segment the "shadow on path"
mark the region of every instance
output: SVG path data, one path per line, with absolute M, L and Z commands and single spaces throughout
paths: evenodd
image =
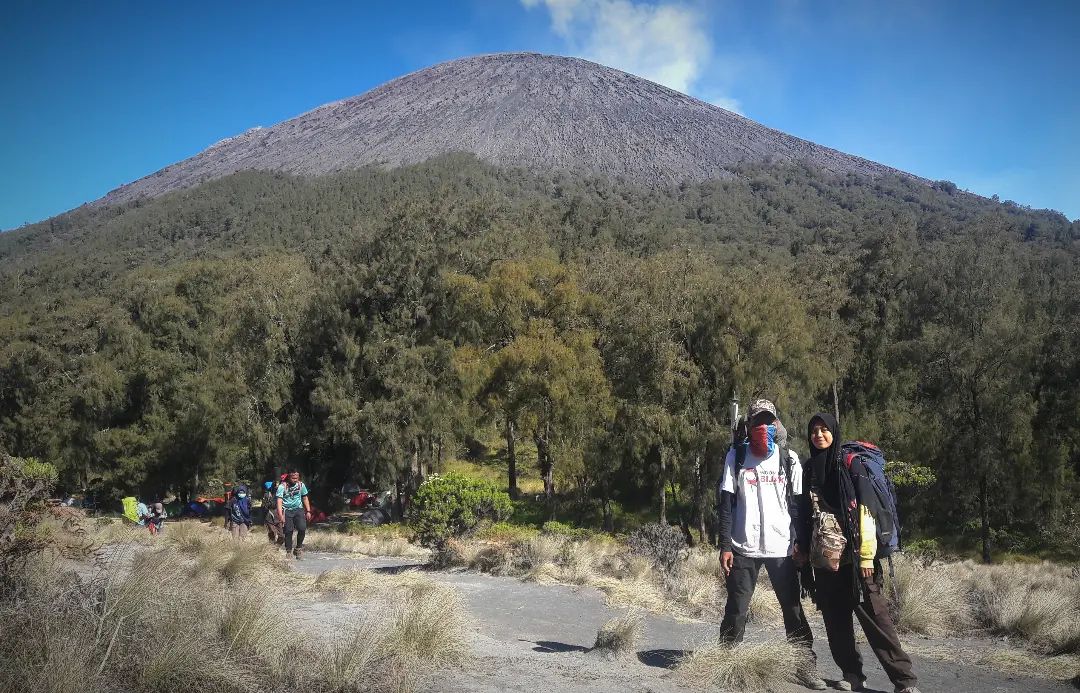
M 669 669 L 673 669 L 680 659 L 690 654 L 690 651 L 685 650 L 665 649 L 654 649 L 638 652 L 637 657 L 640 662 L 648 666 Z
M 415 571 L 431 571 L 428 563 L 417 563 L 413 564 L 409 564 L 389 566 L 382 566 L 369 569 L 375 573 L 390 575 L 397 575 L 404 572 Z
M 535 641 L 533 651 L 544 653 L 590 652 L 593 648 L 578 645 L 574 645 L 553 641 Z

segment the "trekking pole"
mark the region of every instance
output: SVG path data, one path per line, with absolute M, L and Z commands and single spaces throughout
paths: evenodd
M 739 416 L 739 401 L 736 392 L 733 390 L 732 398 L 730 402 L 730 425 L 732 433 L 732 441 L 735 442 L 735 437 L 738 426 Z

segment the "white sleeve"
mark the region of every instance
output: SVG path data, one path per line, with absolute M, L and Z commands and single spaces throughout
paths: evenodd
M 735 467 L 735 452 L 733 448 L 729 448 L 728 452 L 725 459 L 720 489 L 724 492 L 728 492 L 734 494 L 736 493 Z
M 803 492 L 803 470 L 799 456 L 793 451 L 789 451 L 791 466 L 791 475 L 790 484 L 791 482 L 792 495 L 801 495 Z

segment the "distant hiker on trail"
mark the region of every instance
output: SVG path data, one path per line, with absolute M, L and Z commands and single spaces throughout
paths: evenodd
M 248 495 L 248 489 L 246 485 L 241 483 L 236 488 L 226 505 L 226 524 L 232 535 L 233 539 L 244 541 L 247 537 L 252 523 L 251 510 L 251 500 Z
M 304 540 L 307 526 L 307 522 L 311 514 L 307 487 L 300 479 L 299 471 L 294 470 L 289 473 L 287 481 L 279 485 L 276 493 L 278 514 L 284 529 L 286 554 L 293 554 L 297 560 L 302 557 Z M 293 530 L 296 530 L 296 546 L 293 550 Z
M 150 532 L 155 535 L 163 531 L 164 527 L 164 523 L 167 516 L 163 503 L 157 502 L 151 506 L 147 521 Z
M 136 505 L 137 524 L 140 526 L 147 526 L 147 521 L 151 514 L 147 505 L 139 499 Z
M 284 543 L 283 528 L 279 521 L 275 492 L 275 483 L 267 480 L 264 484 L 264 492 L 262 504 L 264 515 L 264 524 L 267 531 L 267 537 L 270 542 L 276 545 Z
M 862 690 L 865 679 L 862 660 L 855 641 L 853 615 L 857 616 L 869 644 L 898 693 L 918 693 L 910 657 L 906 654 L 896 634 L 882 590 L 883 578 L 875 517 L 882 518 L 882 504 L 873 484 L 871 473 L 857 455 L 842 451 L 840 428 L 833 416 L 820 412 L 812 418 L 808 427 L 808 438 L 812 455 L 804 473 L 803 486 L 809 492 L 800 500 L 802 507 L 796 528 L 798 547 L 795 559 L 801 564 L 811 561 L 814 566 L 816 600 L 823 617 L 833 658 L 843 673 L 840 690 Z M 824 541 L 814 537 L 815 526 L 819 536 L 839 530 L 844 536 Z M 818 506 L 811 514 L 811 505 Z
M 757 400 L 750 405 L 744 432 L 738 433 L 726 457 L 718 491 L 717 516 L 722 570 L 725 576 L 728 596 L 721 628 L 721 639 L 732 644 L 742 642 L 751 599 L 760 570 L 764 565 L 781 608 L 788 639 L 806 647 L 813 657 L 811 631 L 801 605 L 798 572 L 791 556 L 794 547 L 793 516 L 798 507 L 794 500 L 802 491 L 802 469 L 797 455 L 787 450 L 786 432 L 776 416 L 775 406 L 769 400 Z M 800 673 L 801 683 L 814 690 L 824 690 L 827 685 L 817 673 L 815 667 Z

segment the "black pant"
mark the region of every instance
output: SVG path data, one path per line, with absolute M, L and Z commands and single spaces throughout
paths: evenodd
M 720 633 L 721 640 L 733 643 L 742 642 L 750 603 L 761 567 L 764 563 L 782 612 L 786 632 L 789 639 L 810 648 L 814 639 L 801 605 L 798 572 L 790 557 L 778 558 L 749 558 L 734 552 L 733 566 L 726 580 L 728 596 Z
M 910 657 L 904 651 L 893 626 L 886 599 L 882 592 L 881 570 L 878 565 L 873 578 L 858 577 L 863 599 L 857 600 L 853 591 L 852 570 L 858 570 L 850 563 L 841 566 L 837 572 L 815 569 L 817 599 L 822 613 L 833 658 L 844 674 L 864 679 L 862 658 L 856 645 L 853 622 L 853 614 L 858 618 L 870 646 L 893 684 L 899 688 L 914 686 L 916 682 Z
M 304 508 L 284 510 L 284 525 L 285 549 L 287 553 L 292 551 L 293 547 L 293 531 L 296 530 L 296 549 L 302 549 L 306 531 L 306 517 Z

